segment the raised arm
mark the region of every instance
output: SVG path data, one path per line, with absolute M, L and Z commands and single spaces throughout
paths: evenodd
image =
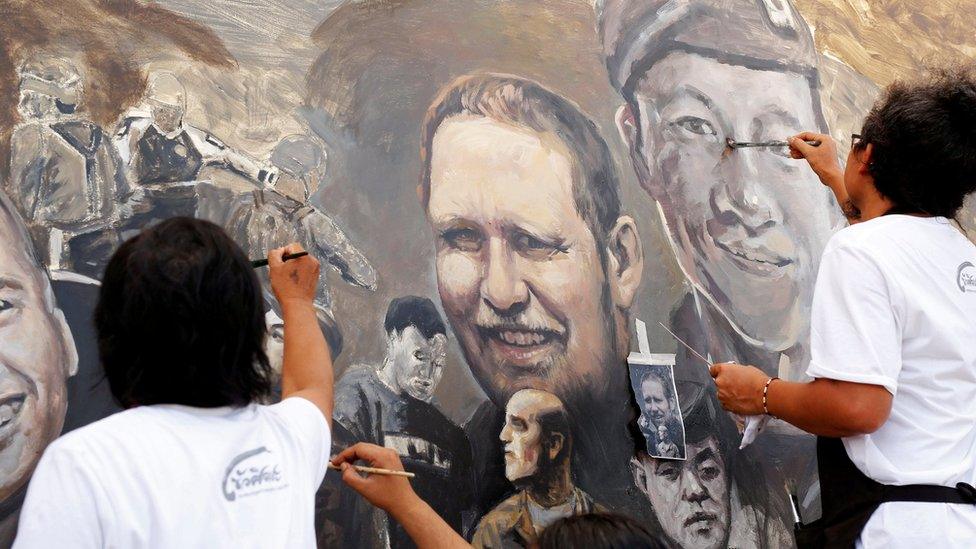
M 281 257 L 286 253 L 293 254 L 304 250 L 299 244 L 293 243 L 285 247 L 272 250 L 268 256 L 272 288 L 281 307 L 284 324 L 284 353 L 282 373 L 282 398 L 301 397 L 310 401 L 320 409 L 330 427 L 333 409 L 333 366 L 328 345 L 320 329 L 313 304 L 316 293 L 319 271 L 319 262 L 310 255 L 284 262 Z
M 844 170 L 839 162 L 836 143 L 829 135 L 811 132 L 803 132 L 795 136 L 789 138 L 790 154 L 795 159 L 805 159 L 824 185 L 831 189 L 843 213 L 849 224 L 858 223 L 861 219 L 860 213 L 849 197 L 844 180 Z M 820 145 L 816 146 L 808 144 L 807 141 L 819 141 Z

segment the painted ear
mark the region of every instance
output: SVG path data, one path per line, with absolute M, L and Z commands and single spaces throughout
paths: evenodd
M 662 190 L 651 178 L 651 172 L 643 151 L 650 150 L 651 140 L 654 138 L 650 135 L 642 135 L 637 115 L 629 103 L 619 106 L 615 114 L 615 124 L 621 138 L 627 146 L 630 160 L 641 186 L 650 194 L 653 199 L 660 201 Z M 657 118 L 656 112 L 649 112 L 645 114 L 652 121 Z
M 550 443 L 548 451 L 550 461 L 554 460 L 558 456 L 565 444 L 565 436 L 561 433 L 550 433 Z
M 61 309 L 55 308 L 53 314 L 56 323 L 56 327 L 62 340 L 66 362 L 65 367 L 65 371 L 68 377 L 74 376 L 78 370 L 78 354 L 72 334 Z
M 615 114 L 615 124 L 622 141 L 627 145 L 629 150 L 633 151 L 636 147 L 638 130 L 635 116 L 629 104 L 619 106 Z
M 607 273 L 610 278 L 611 294 L 614 304 L 620 308 L 626 309 L 632 305 L 641 282 L 644 263 L 642 245 L 635 222 L 630 216 L 621 216 L 610 233 L 608 241 L 608 266 Z
M 647 478 L 645 469 L 636 457 L 630 457 L 629 465 L 633 479 L 635 484 L 641 492 L 647 495 Z

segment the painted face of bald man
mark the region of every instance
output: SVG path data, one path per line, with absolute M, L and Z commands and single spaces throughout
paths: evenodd
M 557 456 L 565 443 L 565 434 L 546 432 L 540 420 L 540 416 L 554 412 L 563 408 L 562 402 L 552 394 L 538 390 L 526 389 L 515 393 L 506 406 L 505 423 L 499 438 L 504 444 L 505 474 L 507 479 L 512 482 L 534 476 Z
M 6 197 L 0 196 L 0 500 L 4 499 L 25 483 L 45 447 L 61 432 L 66 408 L 66 378 L 76 372 L 77 358 L 73 340 L 62 313 L 56 306 L 47 276 L 28 253 L 29 242 L 23 226 Z

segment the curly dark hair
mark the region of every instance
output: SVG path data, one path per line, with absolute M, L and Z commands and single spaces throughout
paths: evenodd
M 162 222 L 123 243 L 110 260 L 103 278 L 95 319 L 101 361 L 113 396 L 124 407 L 167 403 L 202 407 L 241 406 L 267 398 L 272 393 L 272 371 L 263 348 L 266 332 L 261 287 L 246 255 L 219 226 L 207 221 L 179 216 Z
M 869 168 L 877 190 L 895 204 L 890 213 L 920 213 L 953 218 L 962 206 L 966 195 L 976 190 L 976 67 L 968 65 L 935 70 L 927 79 L 912 83 L 896 82 L 887 88 L 865 119 L 860 140 L 854 147 L 862 150 L 869 144 L 874 146 Z

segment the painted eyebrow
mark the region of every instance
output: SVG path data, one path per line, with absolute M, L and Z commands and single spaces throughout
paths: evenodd
M 516 235 L 520 233 L 525 234 L 542 241 L 561 247 L 565 242 L 565 237 L 561 236 L 557 233 L 538 229 L 534 227 L 528 227 L 523 225 L 505 224 L 502 229 L 507 236 Z
M 800 128 L 800 121 L 795 115 L 778 105 L 768 105 L 762 108 L 762 114 L 756 117 L 757 119 L 768 114 L 779 118 L 791 125 L 794 128 Z
M 695 456 L 694 461 L 695 465 L 700 465 L 701 463 L 710 459 L 715 459 L 715 455 L 714 451 L 710 448 L 706 448 L 700 452 Z
M 700 90 L 695 87 L 688 84 L 682 84 L 666 96 L 665 100 L 661 103 L 661 109 L 665 108 L 676 100 L 686 97 L 697 101 L 703 104 L 707 109 L 713 109 L 714 103 L 710 97 Z
M 17 290 L 21 291 L 25 289 L 24 283 L 20 280 L 16 278 L 5 276 L 0 275 L 0 288 L 8 288 L 13 290 Z

